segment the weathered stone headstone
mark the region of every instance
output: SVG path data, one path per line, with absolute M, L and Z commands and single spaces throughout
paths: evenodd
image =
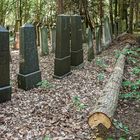
M 88 29 L 88 61 L 92 61 L 95 57 L 94 54 L 93 41 L 93 32 L 89 27 Z
M 60 79 L 70 74 L 71 74 L 71 68 L 70 64 L 71 60 L 70 53 L 70 16 L 68 15 L 60 15 L 57 17 L 56 34 L 56 46 L 55 55 L 54 72 L 54 78 L 56 78 Z
M 112 39 L 111 34 L 111 28 L 109 22 L 109 18 L 106 16 L 104 19 L 103 33 L 103 45 L 104 43 L 103 47 L 104 46 L 107 48 L 111 42 Z
M 86 43 L 87 42 L 86 31 L 86 24 L 83 20 L 82 25 L 82 39 L 83 43 Z
M 49 54 L 48 41 L 48 31 L 47 27 L 41 27 L 41 54 L 42 56 L 47 55 Z
M 41 73 L 39 69 L 38 54 L 37 50 L 36 41 L 35 29 L 33 25 L 29 24 L 24 24 L 20 29 L 20 63 L 19 67 L 18 82 L 18 87 L 25 90 L 29 90 L 37 86 L 37 83 L 41 81 Z
M 102 50 L 101 45 L 101 26 L 97 27 L 96 28 L 96 55 L 100 54 Z
M 51 44 L 52 48 L 51 52 L 54 53 L 55 52 L 56 44 L 56 27 L 53 27 L 51 30 Z
M 0 26 L 0 103 L 11 100 L 11 92 L 12 92 L 10 84 L 10 66 L 9 62 L 10 58 L 9 59 L 10 54 L 9 45 L 9 32 L 4 28 Z
M 83 55 L 82 40 L 82 27 L 81 20 L 81 16 L 77 15 L 73 15 L 72 17 L 71 15 L 71 66 L 74 67 L 79 67 L 83 66 Z

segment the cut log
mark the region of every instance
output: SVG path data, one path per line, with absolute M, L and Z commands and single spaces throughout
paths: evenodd
M 91 129 L 93 129 L 95 134 L 96 140 L 103 139 L 104 139 L 106 135 L 109 128 L 111 128 L 112 124 L 112 118 L 116 108 L 118 101 L 118 97 L 122 81 L 122 80 L 124 69 L 126 55 L 125 54 L 126 49 L 129 49 L 131 46 L 128 44 L 123 50 L 117 61 L 113 72 L 110 78 L 104 88 L 102 93 L 97 102 L 94 109 L 90 114 L 88 119 L 88 123 Z

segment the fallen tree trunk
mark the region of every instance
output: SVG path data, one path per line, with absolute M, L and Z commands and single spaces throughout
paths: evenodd
M 106 135 L 109 128 L 111 128 L 112 124 L 112 118 L 116 108 L 118 102 L 118 98 L 119 92 L 121 86 L 123 74 L 125 62 L 125 51 L 130 48 L 130 45 L 127 45 L 123 50 L 119 57 L 117 61 L 113 72 L 108 82 L 104 88 L 102 93 L 97 102 L 94 109 L 90 114 L 88 119 L 88 123 L 91 129 L 93 129 L 93 130 L 95 134 L 95 138 L 96 140 L 100 140 L 104 139 Z

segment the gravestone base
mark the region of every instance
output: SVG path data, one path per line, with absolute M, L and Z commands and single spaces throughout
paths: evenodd
M 94 51 L 92 47 L 91 46 L 88 50 L 88 61 L 90 62 L 95 58 L 94 53 Z
M 83 65 L 83 49 L 76 51 L 71 51 L 71 65 L 73 69 L 75 66 L 75 68 Z
M 55 63 L 54 76 L 53 77 L 57 79 L 61 79 L 65 77 L 66 76 L 70 75 L 72 72 L 70 70 L 71 57 L 69 55 L 68 57 L 60 58 L 55 58 Z
M 31 88 L 37 87 L 37 83 L 41 82 L 41 71 L 37 71 L 26 75 L 20 74 L 18 74 L 18 87 L 27 91 L 28 90 L 33 89 Z
M 11 96 L 12 90 L 11 86 L 8 86 L 0 88 L 0 103 L 1 103 L 11 100 Z
M 109 42 L 104 43 L 102 48 L 103 48 L 104 51 L 106 49 L 109 48 L 111 42 L 107 41 Z

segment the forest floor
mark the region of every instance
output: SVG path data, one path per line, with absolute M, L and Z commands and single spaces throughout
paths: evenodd
M 40 69 L 42 73 L 42 83 L 40 87 L 27 91 L 22 90 L 17 88 L 17 78 L 19 63 L 19 52 L 14 50 L 11 51 L 12 61 L 10 65 L 11 73 L 12 96 L 12 100 L 6 103 L 0 104 L 0 140 L 91 140 L 91 131 L 87 123 L 88 115 L 90 111 L 94 108 L 96 102 L 100 95 L 101 90 L 102 91 L 112 72 L 119 52 L 125 47 L 126 42 L 136 42 L 132 36 L 127 36 L 126 38 L 122 38 L 114 41 L 110 47 L 99 55 L 91 62 L 87 62 L 87 47 L 84 47 L 84 68 L 72 70 L 72 74 L 65 78 L 61 80 L 55 79 L 53 78 L 54 68 L 54 54 L 50 52 L 49 56 L 39 57 L 40 63 Z M 130 98 L 124 97 L 119 99 L 118 107 L 115 113 L 114 118 L 114 127 L 110 130 L 109 139 L 118 140 L 122 138 L 133 140 L 140 140 L 140 103 L 139 98 Z M 127 63 L 125 70 L 124 78 L 128 80 L 132 80 L 132 82 L 138 80 L 139 75 L 134 76 L 129 74 L 129 70 L 133 68 L 133 63 Z M 132 89 L 129 87 L 122 86 L 121 93 L 125 93 Z

